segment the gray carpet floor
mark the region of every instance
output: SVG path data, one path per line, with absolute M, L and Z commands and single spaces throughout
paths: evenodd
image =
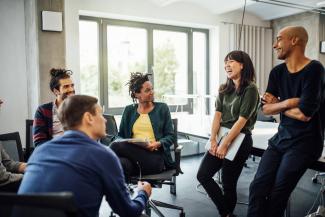
M 175 196 L 169 193 L 169 186 L 165 186 L 160 189 L 153 189 L 152 199 L 159 200 L 164 202 L 178 205 L 184 207 L 186 217 L 218 217 L 219 215 L 215 206 L 207 196 L 202 188 L 198 187 L 198 182 L 196 179 L 196 174 L 202 155 L 194 156 L 182 158 L 181 163 L 181 167 L 184 172 L 184 174 L 177 177 L 177 195 Z M 320 189 L 320 184 L 313 183 L 311 179 L 316 172 L 312 170 L 308 170 L 299 182 L 291 196 L 290 211 L 291 217 L 305 217 L 311 208 L 317 196 Z M 251 158 L 247 160 L 247 166 L 243 170 L 238 183 L 238 202 L 242 202 L 247 203 L 248 199 L 248 189 L 257 169 L 259 158 L 254 161 Z M 235 214 L 239 217 L 246 217 L 247 205 L 238 203 L 235 210 Z M 108 217 L 110 213 L 110 208 L 104 199 L 100 211 L 100 217 Z M 170 210 L 163 208 L 159 208 L 166 217 L 179 217 L 179 212 L 174 210 Z M 315 211 L 320 202 L 316 200 L 316 205 L 311 211 Z M 153 213 L 152 216 L 158 216 Z

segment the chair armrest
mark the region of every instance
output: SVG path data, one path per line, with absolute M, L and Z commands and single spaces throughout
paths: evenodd
M 183 146 L 181 145 L 177 145 L 179 146 L 175 149 L 175 153 L 179 153 L 178 152 L 180 153 L 183 148 Z
M 180 167 L 181 149 L 182 151 L 183 147 L 184 146 L 179 145 L 175 150 L 175 158 L 176 168 L 177 176 L 179 173 L 183 174 L 183 172 Z

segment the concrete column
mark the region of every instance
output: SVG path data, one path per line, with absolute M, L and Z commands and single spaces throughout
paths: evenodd
M 39 67 L 40 89 L 40 103 L 44 103 L 53 100 L 54 96 L 50 90 L 49 87 L 50 76 L 49 71 L 52 68 L 65 68 L 66 64 L 65 58 L 66 54 L 65 47 L 65 37 L 64 14 L 64 0 L 37 0 L 38 31 L 39 59 Z M 63 26 L 63 31 L 61 32 L 42 31 L 42 18 L 41 13 L 43 10 L 50 11 L 62 12 L 63 16 L 62 24 Z
M 39 70 L 38 53 L 38 22 L 36 10 L 36 6 L 37 0 L 24 0 L 25 22 L 25 34 L 26 58 L 26 67 L 27 89 L 27 98 L 28 106 L 27 110 L 28 116 L 27 118 L 33 118 L 35 110 L 39 104 L 40 94 Z

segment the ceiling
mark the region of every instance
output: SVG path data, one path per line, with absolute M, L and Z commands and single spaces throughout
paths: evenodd
M 303 12 L 308 10 L 322 8 L 320 7 L 325 7 L 325 0 L 247 0 L 247 4 L 246 11 L 247 11 L 259 17 L 263 20 L 269 20 L 291 15 Z M 185 2 L 195 4 L 207 9 L 214 14 L 221 14 L 237 10 L 241 10 L 243 8 L 245 0 L 149 0 L 162 7 L 174 4 L 175 3 Z M 324 3 L 318 6 L 317 3 Z M 262 3 L 262 1 L 266 2 L 268 3 Z M 279 6 L 281 5 L 287 5 L 285 6 Z M 274 3 L 277 4 L 279 5 L 274 5 Z

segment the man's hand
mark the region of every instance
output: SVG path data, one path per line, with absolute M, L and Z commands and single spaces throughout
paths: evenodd
M 138 189 L 139 191 L 142 190 L 146 192 L 148 196 L 149 197 L 150 197 L 152 192 L 152 188 L 150 184 L 147 182 L 143 182 L 139 181 L 138 184 Z
M 211 145 L 209 151 L 210 154 L 214 156 L 216 156 L 216 152 L 217 152 L 218 145 L 215 139 L 211 139 L 213 140 L 210 140 Z
M 224 159 L 226 154 L 227 154 L 228 150 L 228 145 L 222 144 L 220 144 L 217 149 L 216 156 L 221 159 Z
M 273 95 L 267 92 L 266 91 L 262 97 L 262 103 L 265 104 L 272 104 L 280 102 L 278 101 L 280 100 Z
M 155 142 L 150 142 L 147 147 L 148 150 L 151 151 L 157 151 L 160 146 L 161 148 L 161 143 L 159 142 L 153 141 Z
M 28 163 L 21 163 L 18 168 L 18 172 L 21 173 L 25 173 L 26 168 L 27 164 Z

